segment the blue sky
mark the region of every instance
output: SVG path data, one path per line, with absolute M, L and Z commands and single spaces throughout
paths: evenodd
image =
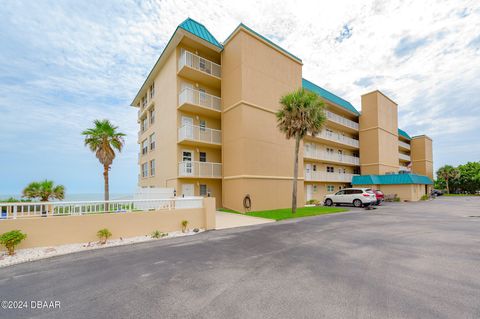
M 206 0 L 199 11 L 198 1 L 1 1 L 0 17 L 0 194 L 17 194 L 30 181 L 48 178 L 65 185 L 69 193 L 101 193 L 103 189 L 101 167 L 94 155 L 84 146 L 80 132 L 91 125 L 95 118 L 108 118 L 128 134 L 125 150 L 116 158 L 111 171 L 111 191 L 115 193 L 132 192 L 135 188 L 138 174 L 136 137 L 137 133 L 136 111 L 129 104 L 178 24 L 189 16 L 201 22 L 222 42 L 241 21 L 303 59 L 303 76 L 346 99 L 360 109 L 360 95 L 378 88 L 399 103 L 399 125 L 412 135 L 426 133 L 434 139 L 434 159 L 436 168 L 446 163 L 455 164 L 480 160 L 480 11 L 479 1 L 337 1 L 333 3 L 285 1 L 281 6 L 278 1 L 250 1 L 222 2 Z

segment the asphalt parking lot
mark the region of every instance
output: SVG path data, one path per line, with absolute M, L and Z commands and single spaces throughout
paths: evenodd
M 207 232 L 194 236 L 79 253 L 0 269 L 0 289 L 2 300 L 30 300 L 60 301 L 58 309 L 0 309 L 0 318 L 153 318 L 467 318 L 480 318 L 480 197 L 447 198 L 441 197 L 433 201 L 414 203 L 392 203 L 371 211 L 354 209 L 350 212 L 245 227 Z

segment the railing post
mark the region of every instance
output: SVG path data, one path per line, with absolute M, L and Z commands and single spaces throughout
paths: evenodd
M 17 205 L 14 205 L 13 208 L 13 219 L 16 219 L 17 217 Z

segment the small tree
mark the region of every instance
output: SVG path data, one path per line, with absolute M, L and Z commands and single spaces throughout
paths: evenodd
M 292 201 L 292 213 L 295 214 L 297 207 L 297 191 L 298 169 L 298 157 L 300 142 L 309 132 L 314 136 L 320 133 L 326 120 L 325 105 L 316 94 L 300 89 L 284 96 L 280 100 L 282 107 L 276 114 L 279 130 L 285 134 L 287 139 L 295 138 L 295 153 L 293 178 Z
M 440 168 L 437 172 L 437 177 L 441 178 L 445 181 L 447 190 L 447 194 L 450 194 L 450 190 L 449 183 L 453 180 L 459 177 L 459 170 L 450 165 L 444 165 L 444 166 Z
M 0 238 L 0 243 L 6 247 L 8 252 L 8 255 L 14 255 L 15 246 L 16 246 L 22 242 L 27 236 L 28 235 L 24 234 L 19 230 L 12 230 L 1 235 Z
M 101 245 L 102 244 L 106 244 L 107 240 L 112 236 L 112 234 L 107 228 L 103 228 L 105 229 L 102 229 L 97 232 L 97 236 L 100 240 Z
M 54 183 L 51 179 L 38 182 L 33 182 L 28 185 L 24 189 L 21 196 L 31 199 L 39 199 L 42 201 L 48 201 L 53 199 L 57 199 L 62 200 L 65 196 L 65 187 L 62 185 L 54 185 Z
M 187 229 L 188 223 L 188 221 L 187 220 L 183 220 L 181 223 L 182 228 L 182 232 L 185 233 Z

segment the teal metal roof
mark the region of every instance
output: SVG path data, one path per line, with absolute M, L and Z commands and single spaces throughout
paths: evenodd
M 398 134 L 403 137 L 409 140 L 411 140 L 411 137 L 407 134 L 409 133 L 407 133 L 401 129 L 398 129 Z
M 288 51 L 284 49 L 267 38 L 255 31 L 250 28 L 241 22 L 235 29 L 226 39 L 223 43 L 225 44 L 237 30 L 241 27 L 242 27 L 252 33 L 259 37 L 276 48 L 281 51 L 302 63 L 302 60 Z
M 430 178 L 426 176 L 414 174 L 389 174 L 387 175 L 366 175 L 354 176 L 352 180 L 352 185 L 386 185 L 409 184 L 433 184 Z
M 353 105 L 349 102 L 328 91 L 317 85 L 305 79 L 302 79 L 302 87 L 307 90 L 308 90 L 317 94 L 323 98 L 342 107 L 351 112 L 357 115 L 361 115 L 360 114 Z
M 188 32 L 216 46 L 221 49 L 223 49 L 223 47 L 207 29 L 204 25 L 190 18 L 187 18 L 186 20 L 181 23 L 178 27 L 183 29 Z

